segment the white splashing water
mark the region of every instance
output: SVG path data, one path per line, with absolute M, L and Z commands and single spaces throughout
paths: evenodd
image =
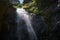
M 17 27 L 21 27 L 19 26 L 20 24 L 19 22 L 20 22 L 21 19 L 24 20 L 26 25 L 28 25 L 26 27 L 29 35 L 30 40 L 37 40 L 37 38 L 36 35 L 34 31 L 33 27 L 32 28 L 31 21 L 30 21 L 30 18 L 27 11 L 24 9 L 23 8 L 17 8 L 16 11 L 17 12 L 17 22 L 18 22 Z M 19 31 L 21 28 L 18 28 L 18 33 L 19 33 Z M 20 38 L 19 40 L 21 40 Z M 19 34 L 18 34 L 19 35 Z

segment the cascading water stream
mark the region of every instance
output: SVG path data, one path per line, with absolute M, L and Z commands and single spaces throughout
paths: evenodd
M 34 30 L 31 24 L 30 18 L 27 11 L 25 9 L 21 8 L 17 8 L 16 10 L 17 14 L 17 28 L 18 26 L 17 31 L 18 40 L 23 40 L 21 39 L 21 35 L 20 35 L 22 30 L 24 30 L 21 28 L 25 28 L 27 31 L 29 36 L 29 40 L 37 40 L 37 38 Z M 20 22 L 21 24 L 21 20 L 23 20 L 24 21 L 26 26 L 21 26 Z

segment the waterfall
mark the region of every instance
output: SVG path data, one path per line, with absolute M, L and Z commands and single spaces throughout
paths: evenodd
M 28 12 L 25 9 L 22 8 L 17 8 L 16 11 L 17 12 L 17 36 L 18 36 L 18 40 L 23 40 L 23 39 L 21 39 L 22 38 L 22 35 L 24 36 L 23 34 L 23 32 L 21 33 L 22 30 L 24 30 L 24 29 L 27 30 L 28 36 L 29 37 L 29 40 L 37 40 L 37 38 L 35 32 L 31 24 L 31 20 L 28 14 Z M 21 24 L 23 19 L 23 22 L 25 22 L 25 24 L 26 26 L 24 26 Z M 23 23 L 24 24 L 24 23 Z M 21 34 L 22 34 L 22 35 Z M 25 36 L 26 36 L 26 35 Z M 26 40 L 26 39 L 25 40 Z

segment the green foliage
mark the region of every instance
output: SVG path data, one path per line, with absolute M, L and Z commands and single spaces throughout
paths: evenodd
M 22 4 L 16 4 L 18 5 L 13 5 L 14 8 L 21 8 Z
M 30 12 L 34 13 L 38 13 L 38 8 L 36 4 L 36 2 L 37 1 L 33 0 L 31 2 L 23 4 L 22 8 L 28 9 Z
M 28 0 L 26 3 L 26 0 L 24 0 L 24 3 L 22 4 L 18 3 L 18 5 L 14 6 L 15 8 L 20 7 L 27 9 L 28 9 L 28 11 L 33 13 L 38 14 L 39 17 L 41 15 L 44 19 L 45 23 L 49 24 L 51 21 L 50 22 L 51 17 L 51 14 L 54 13 L 50 10 L 52 10 L 50 6 L 55 3 L 53 1 L 55 0 L 31 0 L 33 1 L 30 0 L 30 3 Z
M 32 0 L 29 1 L 31 2 L 27 1 L 27 4 L 25 0 L 23 4 L 21 4 L 18 2 L 13 1 L 12 3 L 14 8 L 19 8 L 17 7 L 28 9 L 28 11 L 32 12 L 33 13 L 38 13 L 38 8 L 36 4 L 36 1 L 34 0 L 30 1 Z

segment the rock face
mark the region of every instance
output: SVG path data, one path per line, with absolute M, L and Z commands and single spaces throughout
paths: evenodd
M 49 4 L 52 1 L 53 5 L 50 6 L 48 7 L 48 11 L 46 12 L 43 11 L 46 14 L 48 11 L 50 12 L 50 21 L 51 21 L 51 23 L 48 23 L 49 25 L 47 25 L 48 27 L 47 29 L 48 29 L 48 32 L 45 31 L 45 30 L 43 30 L 43 33 L 42 30 L 45 27 L 45 25 L 44 26 L 40 26 L 43 25 L 43 24 L 40 25 L 40 23 L 39 22 L 40 20 L 37 22 L 35 20 L 38 20 L 36 19 L 34 20 L 36 23 L 35 24 L 37 25 L 39 23 L 39 25 L 35 27 L 39 27 L 35 29 L 38 31 L 37 34 L 38 35 L 38 40 L 58 40 L 60 36 L 60 34 L 59 34 L 60 32 L 59 32 L 59 29 L 60 29 L 58 23 L 56 23 L 60 21 L 60 13 L 59 10 L 60 10 L 60 8 L 57 7 L 56 3 L 53 3 L 53 1 L 56 1 L 57 2 L 56 0 L 50 0 Z M 39 6 L 40 5 L 40 2 L 39 1 L 37 2 L 39 4 L 37 5 L 39 7 L 39 12 L 41 7 Z M 47 20 L 49 20 L 46 16 Z M 40 27 L 43 27 L 40 29 Z M 43 5 L 42 7 L 44 7 Z M 47 33 L 47 35 L 45 33 Z M 43 9 L 44 10 L 44 8 Z M 38 32 L 40 32 L 38 33 Z M 48 6 L 48 5 L 47 5 Z M 45 10 L 46 11 L 46 10 Z M 46 29 L 46 28 L 45 28 Z M 38 29 L 38 30 L 37 29 Z M 41 32 L 42 32 L 42 33 Z
M 12 5 L 9 2 L 8 0 L 5 1 L 2 0 L 2 1 L 0 1 L 0 20 L 2 22 L 6 20 L 6 17 L 8 17 L 8 14 L 12 14 L 15 11 L 15 8 L 12 7 Z M 0 24 L 2 24 L 1 22 Z M 7 20 L 9 20 L 7 19 Z M 12 15 L 11 15 L 12 16 Z M 1 26 L 1 25 L 0 26 Z
M 7 6 L 7 2 L 5 2 L 2 0 L 0 0 L 0 27 L 1 27 L 3 16 L 5 11 L 7 7 L 6 4 Z M 0 30 L 1 32 L 1 28 Z
M 53 13 L 52 13 L 50 21 L 52 22 L 48 25 L 48 28 L 47 25 L 46 26 L 44 22 L 41 17 L 42 16 L 37 17 L 39 16 L 34 15 L 32 16 L 33 22 L 32 20 L 33 24 L 33 28 L 35 29 L 36 34 L 38 38 L 38 40 L 49 40 L 47 39 L 52 40 L 58 40 L 60 36 L 60 30 L 59 32 L 60 28 L 60 12 L 59 11 L 60 9 L 54 6 L 55 8 L 54 10 L 53 8 Z M 52 5 L 52 7 L 53 7 L 53 6 Z M 48 30 L 47 31 L 47 29 L 48 29 Z
M 9 0 L 5 0 L 5 1 L 4 0 L 0 0 L 0 34 L 1 36 L 0 36 L 2 40 L 8 40 L 8 37 L 11 36 L 10 38 L 13 37 L 15 35 L 14 33 L 13 34 L 11 34 L 12 32 L 15 32 L 16 29 L 16 22 L 15 22 L 16 14 L 14 12 L 15 11 L 15 8 L 12 7 L 12 5 L 9 3 Z M 11 35 L 9 35 L 10 33 Z M 12 35 L 12 36 L 11 35 Z

